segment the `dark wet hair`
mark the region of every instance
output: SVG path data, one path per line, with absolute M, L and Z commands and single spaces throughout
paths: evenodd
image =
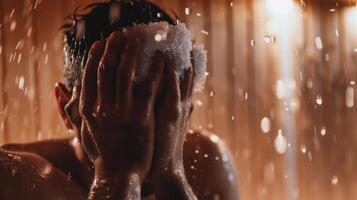
M 71 22 L 61 27 L 65 33 L 65 58 L 64 77 L 66 85 L 70 89 L 77 85 L 80 85 L 84 63 L 86 60 L 88 50 L 95 41 L 103 39 L 109 36 L 114 31 L 120 30 L 126 27 L 130 27 L 136 24 L 147 24 L 161 21 L 165 21 L 172 25 L 176 23 L 177 20 L 172 17 L 158 6 L 146 0 L 110 0 L 110 1 L 88 5 L 84 10 L 91 10 L 84 15 L 78 14 L 78 8 L 70 15 L 66 18 Z

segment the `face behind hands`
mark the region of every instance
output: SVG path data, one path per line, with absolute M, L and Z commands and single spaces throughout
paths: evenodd
M 56 86 L 56 95 L 58 100 L 60 95 L 68 101 L 61 112 L 65 117 L 66 126 L 75 130 L 80 141 L 90 160 L 95 163 L 97 172 L 102 175 L 106 171 L 130 171 L 138 175 L 139 181 L 149 178 L 154 187 L 161 191 L 160 187 L 153 180 L 169 181 L 170 177 L 175 177 L 174 185 L 178 184 L 185 185 L 187 191 L 183 193 L 187 196 L 193 196 L 185 179 L 183 170 L 182 157 L 182 149 L 187 121 L 191 106 L 193 72 L 192 68 L 186 70 L 183 77 L 177 77 L 173 63 L 166 56 L 159 52 L 155 56 L 146 78 L 138 84 L 134 79 L 136 66 L 138 57 L 138 51 L 141 47 L 140 37 L 133 35 L 128 35 L 124 32 L 113 32 L 106 41 L 96 41 L 91 48 L 84 71 L 82 87 L 75 87 L 71 97 L 65 87 L 60 84 Z M 157 93 L 160 86 L 160 94 Z

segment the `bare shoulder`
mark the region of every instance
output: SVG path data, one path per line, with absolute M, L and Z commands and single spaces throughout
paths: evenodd
M 199 197 L 199 199 L 213 199 L 217 198 L 223 200 L 236 200 L 239 198 L 238 189 L 238 182 L 236 174 L 234 161 L 229 150 L 225 144 L 217 135 L 206 132 L 192 132 L 187 134 L 184 146 L 184 161 L 186 176 L 194 191 Z
M 34 142 L 22 143 L 10 143 L 2 145 L 0 148 L 4 150 L 20 152 L 28 152 L 33 153 L 39 155 L 43 157 L 48 157 L 45 155 L 49 154 L 53 154 L 57 152 L 59 152 L 63 153 L 67 149 L 71 149 L 71 142 L 72 142 L 74 138 L 72 136 L 71 138 L 55 139 L 39 141 Z
M 35 154 L 43 158 L 54 165 L 58 169 L 59 169 L 65 172 L 70 171 L 73 165 L 77 164 L 77 159 L 74 148 L 75 144 L 75 138 L 71 137 L 73 138 L 56 139 L 40 141 L 27 143 L 15 143 L 5 144 L 2 146 L 0 148 L 4 150 L 16 152 L 29 153 Z
M 77 184 L 71 180 L 67 180 L 65 175 L 54 168 L 52 166 L 49 162 L 39 156 L 29 153 L 24 153 L 12 152 L 0 149 L 0 198 L 5 200 L 9 199 L 13 200 L 20 199 L 47 199 L 52 197 L 62 199 L 84 199 L 84 193 Z

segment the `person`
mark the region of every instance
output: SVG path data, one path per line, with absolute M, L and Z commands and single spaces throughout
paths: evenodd
M 176 21 L 156 5 L 148 1 L 111 1 L 89 5 L 90 11 L 73 24 L 65 25 L 66 47 L 65 57 L 67 65 L 64 75 L 66 84 L 58 82 L 55 87 L 55 93 L 60 114 L 67 128 L 76 134 L 70 138 L 19 144 L 4 144 L 0 150 L 0 199 L 37 199 L 139 199 L 143 198 L 170 199 L 209 199 L 238 200 L 238 183 L 232 159 L 228 150 L 224 144 L 216 135 L 191 131 L 186 134 L 188 121 L 192 110 L 192 94 L 194 71 L 192 67 L 185 70 L 182 78 L 177 77 L 174 64 L 170 58 L 163 53 L 157 52 L 146 77 L 140 84 L 135 83 L 134 76 L 141 42 L 139 38 L 124 31 L 117 31 L 135 24 L 165 21 L 173 25 Z M 78 73 L 75 69 L 83 69 L 83 75 Z

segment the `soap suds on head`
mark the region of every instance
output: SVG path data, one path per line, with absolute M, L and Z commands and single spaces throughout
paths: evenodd
M 142 39 L 142 48 L 139 54 L 139 59 L 137 64 L 136 75 L 137 80 L 139 81 L 145 77 L 147 71 L 151 66 L 153 57 L 158 50 L 170 58 L 174 62 L 178 76 L 183 76 L 185 69 L 191 68 L 191 52 L 192 52 L 195 70 L 194 91 L 198 91 L 203 90 L 206 78 L 207 53 L 202 46 L 194 46 L 192 42 L 192 36 L 184 23 L 179 23 L 176 25 L 171 25 L 166 22 L 156 22 L 158 23 L 144 24 L 139 24 L 129 28 L 125 28 L 128 34 L 136 34 Z M 67 52 L 66 58 L 65 77 L 67 76 L 67 84 L 78 85 L 81 79 L 77 79 L 82 76 L 82 68 L 74 65 L 79 65 L 84 62 L 77 60 L 71 60 L 70 52 Z
M 200 91 L 204 89 L 204 86 L 206 82 L 207 76 L 206 74 L 207 70 L 207 51 L 205 50 L 204 49 L 203 45 L 195 45 L 192 50 L 194 63 L 195 76 L 194 83 L 194 91 Z

